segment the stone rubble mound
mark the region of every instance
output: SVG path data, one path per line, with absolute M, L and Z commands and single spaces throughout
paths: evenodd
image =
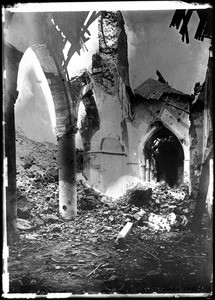
M 164 182 L 155 183 L 147 182 L 139 183 L 135 186 L 127 190 L 122 197 L 115 199 L 102 193 L 91 186 L 81 173 L 77 173 L 77 179 L 76 183 L 77 191 L 77 195 L 78 215 L 82 212 L 93 210 L 95 214 L 97 210 L 107 212 L 112 223 L 111 219 L 117 220 L 116 227 L 120 228 L 130 221 L 134 222 L 137 226 L 141 226 L 142 230 L 169 230 L 175 228 L 185 228 L 191 219 L 194 207 L 193 199 L 188 197 L 188 188 L 185 184 L 177 188 L 171 188 Z M 23 219 L 30 222 L 31 226 L 36 228 L 50 224 L 58 223 L 62 223 L 59 213 L 58 177 L 57 162 L 57 150 L 55 145 L 51 145 L 34 142 L 24 136 L 22 132 L 18 129 L 17 136 L 17 186 L 18 190 L 17 197 L 17 215 L 19 219 Z M 23 231 L 25 222 L 18 221 Z M 27 231 L 31 228 L 26 225 Z M 81 162 L 80 154 L 79 161 Z
M 123 198 L 124 198 L 125 203 L 132 205 L 132 204 L 138 207 L 144 206 L 144 205 L 148 206 L 150 203 L 151 198 L 152 194 L 152 189 L 150 186 L 149 188 L 138 183 L 136 186 L 127 190 Z
M 77 195 L 78 209 L 81 210 L 92 210 L 101 207 L 101 195 L 95 191 L 92 187 L 86 184 L 81 180 L 79 182 L 78 180 L 76 185 L 77 189 Z
M 189 197 L 187 184 L 183 184 L 178 188 L 171 189 L 165 182 L 160 182 L 154 185 L 150 183 L 137 184 L 134 188 L 128 189 L 124 195 L 118 199 L 118 204 L 125 205 L 127 214 L 127 221 L 137 222 L 136 223 L 146 229 L 146 227 L 156 231 L 169 231 L 173 229 L 183 229 L 188 225 L 191 220 L 194 207 L 193 199 Z
M 77 178 L 77 196 L 78 214 L 82 211 L 92 211 L 102 210 L 109 211 L 110 218 L 118 216 L 119 227 L 127 222 L 132 222 L 139 226 L 144 230 L 149 229 L 157 231 L 169 231 L 173 229 L 181 229 L 186 227 L 191 220 L 194 204 L 186 192 L 180 189 L 171 189 L 164 183 L 158 183 L 155 188 L 137 185 L 126 192 L 124 196 L 114 201 L 112 198 L 105 195 L 94 188 L 83 178 Z M 31 222 L 32 226 L 36 227 L 51 223 L 57 223 L 62 222 L 58 210 L 58 183 L 49 181 L 43 188 L 33 185 L 26 186 L 19 189 L 18 206 L 18 218 L 25 219 Z M 44 183 L 44 177 L 40 180 Z

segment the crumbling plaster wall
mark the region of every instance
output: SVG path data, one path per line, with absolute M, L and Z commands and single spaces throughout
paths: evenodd
M 127 172 L 126 167 L 127 147 L 122 135 L 123 130 L 121 124 L 125 114 L 122 104 L 122 94 L 125 102 L 126 97 L 125 90 L 118 91 L 122 88 L 119 85 L 117 93 L 108 93 L 94 82 L 93 87 L 93 94 L 99 114 L 99 118 L 101 121 L 99 130 L 92 136 L 90 144 L 91 145 L 90 150 L 84 153 L 84 174 L 96 188 L 104 192 L 106 191 L 109 186 L 121 176 Z M 109 139 L 109 144 L 104 147 L 103 142 L 105 139 Z M 117 143 L 119 146 L 115 147 Z
M 102 12 L 99 22 L 99 51 L 92 57 L 92 74 L 91 78 L 92 84 L 92 91 L 99 114 L 100 124 L 99 130 L 93 134 L 90 143 L 90 150 L 84 153 L 84 174 L 95 187 L 104 192 L 122 176 L 127 173 L 127 156 L 128 146 L 126 138 L 123 134 L 125 125 L 122 121 L 128 116 L 129 108 L 129 101 L 126 92 L 126 86 L 129 85 L 128 72 L 128 65 L 126 52 L 127 42 L 122 15 L 118 12 Z
M 92 64 L 92 90 L 101 121 L 99 130 L 92 137 L 90 143 L 90 150 L 84 154 L 84 174 L 94 186 L 104 192 L 111 189 L 122 176 L 128 176 L 142 179 L 143 150 L 147 141 L 155 132 L 158 129 L 157 124 L 160 122 L 173 133 L 175 134 L 181 144 L 184 154 L 184 182 L 189 182 L 190 178 L 190 169 L 189 114 L 189 101 L 181 96 L 177 95 L 168 96 L 169 105 L 162 102 L 167 99 L 165 94 L 161 100 L 144 100 L 142 99 L 132 106 L 132 113 L 130 110 L 131 100 L 125 89 L 129 86 L 128 67 L 128 62 L 125 57 L 126 50 L 121 54 L 119 60 L 119 48 L 123 48 L 127 49 L 126 33 L 123 29 L 123 19 L 116 12 L 109 13 L 105 12 L 102 17 L 99 24 L 103 23 L 103 34 L 100 27 L 99 41 L 100 49 L 93 57 Z M 104 149 L 101 145 L 104 139 L 109 139 L 109 144 L 108 149 Z M 125 59 L 125 67 L 123 70 L 123 62 Z M 117 150 L 115 147 L 117 142 L 119 146 Z M 122 35 L 119 40 L 120 33 Z

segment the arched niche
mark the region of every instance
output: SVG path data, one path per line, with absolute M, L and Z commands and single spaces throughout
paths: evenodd
M 124 148 L 119 141 L 120 140 L 114 139 L 116 138 L 107 137 L 105 138 L 103 138 L 101 142 L 100 149 L 104 151 L 111 152 L 120 152 L 118 153 L 124 152 Z

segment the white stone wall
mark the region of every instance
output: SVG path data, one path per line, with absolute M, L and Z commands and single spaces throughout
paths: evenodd
M 122 97 L 124 97 L 124 109 L 128 108 L 126 104 L 127 100 L 124 92 L 114 95 L 107 93 L 94 84 L 93 92 L 100 119 L 100 129 L 92 136 L 91 143 L 91 149 L 85 156 L 89 159 L 84 172 L 85 175 L 93 186 L 104 192 L 122 176 L 127 173 L 127 156 L 125 143 L 123 142 L 122 135 L 122 130 L 121 123 L 126 113 L 123 108 L 122 103 Z

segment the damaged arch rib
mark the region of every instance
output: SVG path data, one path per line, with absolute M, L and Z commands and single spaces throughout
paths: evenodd
M 44 44 L 40 45 L 34 45 L 32 48 L 36 55 L 39 61 L 48 81 L 52 96 L 56 115 L 56 131 L 58 139 L 58 155 L 59 177 L 59 211 L 63 219 L 69 219 L 72 217 L 77 215 L 76 183 L 76 161 L 75 138 L 75 134 L 77 130 L 75 118 L 75 112 L 71 111 L 72 103 L 70 103 L 71 96 L 67 85 L 68 85 L 67 79 L 60 73 L 60 67 L 57 65 L 56 60 L 50 53 L 48 47 Z

